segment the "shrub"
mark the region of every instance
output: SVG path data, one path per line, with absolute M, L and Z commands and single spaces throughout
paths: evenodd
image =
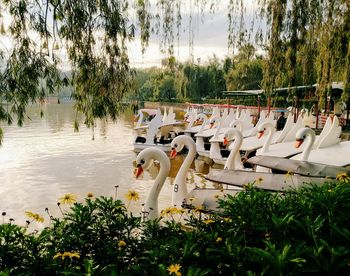
M 143 221 L 140 217 L 129 214 L 123 202 L 109 198 L 88 198 L 82 203 L 74 203 L 69 212 L 63 214 L 61 218 L 53 218 L 49 227 L 38 233 L 29 233 L 26 228 L 10 223 L 0 225 L 0 270 L 4 275 L 33 274 L 45 275 L 62 274 L 165 275 L 169 274 L 176 275 L 196 275 L 267 274 L 294 275 L 314 273 L 323 274 L 350 274 L 350 185 L 345 183 L 329 183 L 321 186 L 309 184 L 297 190 L 289 191 L 282 194 L 260 190 L 249 184 L 245 191 L 219 201 L 221 209 L 220 213 L 205 213 L 199 209 L 194 209 L 178 214 L 171 208 L 164 212 L 159 219 L 152 221 Z

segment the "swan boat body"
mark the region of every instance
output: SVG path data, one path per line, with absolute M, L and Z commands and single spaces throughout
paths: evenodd
M 262 148 L 257 151 L 256 155 L 271 156 L 275 157 L 290 158 L 301 153 L 304 149 L 306 147 L 304 142 L 300 147 L 294 147 L 296 134 L 299 130 L 303 128 L 302 117 L 300 116 L 292 129 L 283 140 L 283 142 L 271 145 L 268 149 Z M 339 131 L 339 122 L 336 116 L 333 120 L 329 117 L 327 120 L 325 125 L 321 132 L 319 136 L 315 136 L 315 143 L 313 144 L 313 148 L 317 148 L 335 143 L 336 139 L 329 139 L 335 135 L 340 135 L 341 129 Z
M 264 114 L 263 112 L 257 124 L 255 133 L 259 133 L 258 137 L 256 136 L 248 137 L 243 139 L 240 148 L 240 154 L 242 158 L 246 159 L 251 156 L 255 155 L 256 150 L 262 147 L 268 148 L 270 144 L 274 144 L 283 141 L 287 134 L 293 127 L 292 116 L 293 115 L 289 115 L 287 121 L 283 130 L 276 132 L 274 125 L 274 121 L 269 118 L 265 118 Z M 229 137 L 230 130 L 228 130 L 223 137 L 220 134 L 216 140 L 213 136 L 211 141 L 212 145 L 210 149 L 210 158 L 216 163 L 224 165 L 227 158 L 223 155 L 224 151 L 220 148 L 220 142 L 230 140 L 231 137 Z M 228 151 L 234 150 L 234 143 L 228 147 Z M 269 133 L 266 135 L 262 135 L 267 131 Z M 238 128 L 242 129 L 241 126 Z M 260 120 L 263 118 L 262 122 Z
M 223 114 L 223 118 L 217 117 L 211 118 L 211 128 L 205 131 L 195 134 L 196 139 L 196 143 L 197 149 L 198 154 L 206 158 L 210 158 L 211 152 L 211 147 L 213 143 L 217 143 L 222 141 L 224 133 L 230 129 L 235 127 L 232 125 L 239 120 L 240 126 L 241 124 L 242 129 L 246 127 L 251 132 L 254 128 L 251 122 L 251 118 L 249 110 L 247 111 L 243 110 L 240 115 L 239 119 L 237 119 L 237 114 L 234 110 L 230 110 L 229 114 Z
M 306 146 L 305 151 L 301 154 L 295 156 L 291 159 L 297 160 L 313 162 L 334 166 L 344 167 L 350 165 L 350 141 L 340 142 L 341 127 L 339 126 L 339 122 L 337 117 L 333 117 L 333 124 L 327 135 L 316 141 L 315 137 L 316 137 L 315 133 L 312 129 L 308 128 L 301 129 L 296 135 L 297 143 L 303 143 L 305 139 Z M 309 137 L 308 142 L 305 138 Z
M 291 166 L 293 163 L 295 167 L 294 172 L 303 172 L 300 174 L 280 174 L 261 171 L 250 172 L 232 169 L 230 170 L 218 170 L 212 169 L 206 177 L 208 179 L 215 182 L 242 187 L 250 183 L 256 183 L 256 187 L 263 189 L 274 191 L 283 191 L 287 189 L 296 188 L 307 183 L 321 184 L 331 180 L 325 176 L 326 173 L 335 178 L 339 172 L 344 172 L 343 168 L 327 166 L 325 171 L 321 170 L 326 167 L 319 164 L 302 163 L 295 160 L 288 160 L 276 157 L 257 156 L 252 159 L 254 160 L 267 160 L 271 162 L 274 160 L 278 160 L 282 163 L 278 163 L 275 167 L 281 170 L 283 167 L 285 172 L 291 172 Z M 298 133 L 305 129 L 300 129 L 297 134 L 306 139 L 305 133 Z M 327 144 L 326 137 L 324 141 L 319 141 L 319 145 L 323 144 Z M 261 162 L 250 162 L 260 166 Z M 308 169 L 312 169 L 311 171 L 307 172 Z M 310 147 L 310 143 L 308 143 L 308 147 Z M 281 166 L 286 163 L 288 165 Z M 302 164 L 305 166 L 300 166 Z M 308 137 L 309 141 L 310 137 Z
M 137 119 L 136 125 L 135 125 L 134 129 L 133 129 L 137 136 L 141 136 L 141 135 L 146 133 L 148 128 L 148 125 L 157 113 L 157 109 L 139 109 L 135 117 L 135 119 Z
M 340 173 L 350 173 L 349 169 L 343 167 L 350 165 L 350 141 L 340 142 L 340 138 L 339 138 L 341 131 L 337 117 L 334 117 L 332 126 L 327 135 L 320 135 L 317 141 L 315 133 L 311 128 L 303 128 L 298 131 L 296 135 L 296 145 L 298 146 L 305 143 L 305 147 L 302 153 L 296 155 L 289 159 L 285 159 L 276 157 L 258 156 L 251 158 L 247 162 L 267 168 L 283 171 L 288 171 L 303 175 L 327 177 L 335 178 Z
M 193 138 L 195 140 L 196 137 L 194 135 L 200 132 L 210 128 L 210 121 L 209 121 L 207 116 L 203 113 L 200 113 L 196 115 L 194 123 L 190 124 L 189 125 L 184 131 L 184 134 L 189 136 Z
M 305 161 L 281 158 L 277 157 L 263 156 L 254 156 L 247 160 L 247 162 L 253 165 L 257 165 L 279 171 L 286 173 L 288 172 L 305 176 L 319 177 L 323 177 L 336 178 L 338 174 L 342 173 L 346 173 L 350 175 L 350 170 L 336 165 L 329 165 L 320 163 Z
M 145 135 L 138 135 L 135 140 L 133 144 L 135 152 L 139 152 L 147 148 L 152 147 L 156 147 L 164 151 L 171 151 L 170 143 L 180 132 L 183 122 L 177 121 L 175 119 L 175 114 L 171 108 L 169 112 L 166 116 L 162 115 L 160 110 L 158 109 L 155 116 L 148 125 L 147 131 Z
M 136 178 L 141 175 L 144 170 L 150 167 L 154 160 L 159 161 L 160 169 L 152 187 L 147 195 L 146 200 L 143 206 L 142 213 L 145 219 L 155 219 L 159 217 L 158 203 L 158 199 L 160 192 L 169 173 L 170 169 L 170 161 L 166 154 L 161 150 L 155 147 L 151 147 L 144 150 L 139 153 L 136 159 L 137 169 L 135 174 Z
M 321 184 L 332 180 L 322 177 L 309 177 L 295 174 L 293 175 L 287 176 L 283 174 L 278 174 L 263 172 L 251 172 L 235 170 L 224 170 L 212 169 L 209 173 L 205 178 L 211 181 L 234 186 L 243 187 L 250 183 L 255 183 L 255 187 L 266 190 L 273 191 L 284 191 L 290 189 L 294 189 L 299 187 L 308 183 Z
M 170 154 L 170 158 L 174 158 L 178 152 L 182 151 L 184 147 L 188 147 L 188 153 L 179 170 L 174 181 L 174 184 L 172 196 L 172 205 L 177 207 L 182 206 L 186 207 L 195 206 L 205 207 L 205 211 L 214 211 L 218 208 L 217 201 L 218 197 L 223 196 L 226 194 L 234 195 L 242 189 L 236 188 L 225 189 L 223 192 L 221 189 L 207 189 L 209 188 L 202 189 L 197 187 L 188 192 L 186 180 L 188 171 L 192 163 L 196 156 L 196 145 L 192 138 L 186 135 L 181 135 L 172 140 L 172 150 Z

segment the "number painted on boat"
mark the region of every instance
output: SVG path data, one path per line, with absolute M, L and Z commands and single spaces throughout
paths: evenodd
M 178 184 L 174 184 L 174 192 L 178 192 Z

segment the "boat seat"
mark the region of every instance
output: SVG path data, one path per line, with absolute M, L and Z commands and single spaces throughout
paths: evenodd
M 159 144 L 170 144 L 171 143 L 173 139 L 165 139 L 165 137 L 163 136 L 161 136 L 159 142 Z
M 145 143 L 146 142 L 146 138 L 141 136 L 137 136 L 135 142 L 138 143 Z
M 221 149 L 220 151 L 221 155 L 223 158 L 227 158 L 229 156 L 230 152 L 230 150 L 225 149 Z

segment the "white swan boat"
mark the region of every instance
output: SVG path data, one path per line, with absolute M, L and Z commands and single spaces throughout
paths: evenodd
M 265 119 L 265 115 L 263 112 L 257 124 L 254 128 L 256 129 L 253 133 L 259 133 L 259 137 L 255 136 L 243 138 L 243 135 L 239 136 L 238 139 L 243 139 L 240 147 L 240 154 L 242 158 L 246 159 L 251 156 L 255 155 L 256 150 L 262 147 L 267 147 L 271 144 L 282 142 L 287 134 L 291 129 L 293 125 L 292 119 L 292 115 L 289 115 L 283 131 L 276 131 L 274 126 L 275 124 L 274 120 L 269 117 Z M 216 139 L 214 136 L 211 140 L 210 157 L 216 163 L 220 164 L 225 165 L 227 157 L 228 152 L 230 152 L 235 145 L 233 144 L 228 146 L 228 150 L 222 150 L 221 143 L 225 146 L 227 144 L 233 139 L 232 133 L 229 128 L 224 135 L 219 135 Z M 238 124 L 238 128 L 242 131 L 242 125 Z M 262 135 L 266 132 L 268 132 L 268 135 Z M 258 138 L 262 136 L 261 140 Z
M 143 135 L 138 132 L 133 145 L 135 152 L 139 152 L 144 149 L 151 147 L 156 147 L 164 151 L 171 151 L 170 142 L 181 132 L 183 123 L 175 120 L 175 114 L 172 107 L 167 115 L 165 111 L 163 116 L 159 108 L 154 118 L 149 122 L 146 133 Z
M 336 178 L 338 174 L 345 173 L 350 174 L 350 169 L 344 167 L 350 165 L 350 141 L 340 142 L 339 136 L 341 130 L 335 117 L 333 122 L 333 126 L 327 135 L 321 137 L 318 142 L 315 150 L 316 137 L 315 132 L 309 128 L 303 128 L 298 131 L 296 135 L 296 145 L 298 148 L 301 144 L 306 143 L 302 153 L 294 156 L 289 159 L 267 156 L 257 156 L 248 160 L 249 163 L 276 170 L 295 173 L 301 175 Z
M 282 143 L 273 144 L 266 148 L 262 148 L 257 151 L 256 155 L 271 156 L 277 157 L 290 158 L 302 152 L 305 146 L 305 143 L 298 148 L 294 147 L 296 132 L 303 128 L 301 115 L 298 119 L 292 130 L 287 134 Z M 318 146 L 328 134 L 334 131 L 339 132 L 339 123 L 337 119 L 333 120 L 329 117 L 325 125 L 320 134 L 320 135 L 316 136 L 316 140 L 313 146 L 314 148 L 318 148 Z
M 211 117 L 210 124 L 210 128 L 202 131 L 195 134 L 196 140 L 196 146 L 198 154 L 206 158 L 210 158 L 210 153 L 211 143 L 212 139 L 216 140 L 219 135 L 223 133 L 228 129 L 232 128 L 231 124 L 237 120 L 238 113 L 232 109 L 229 112 L 226 108 L 222 117 Z M 250 120 L 250 112 L 243 110 L 241 113 L 242 120 L 248 124 L 249 124 L 248 120 Z
M 178 172 L 174 181 L 174 186 L 172 194 L 172 205 L 180 209 L 182 206 L 191 208 L 197 206 L 206 211 L 215 211 L 218 207 L 217 202 L 218 198 L 222 197 L 227 194 L 233 195 L 242 190 L 238 188 L 232 188 L 223 190 L 219 189 L 205 189 L 195 188 L 188 192 L 187 187 L 186 178 L 188 170 L 196 154 L 194 141 L 189 136 L 182 135 L 175 138 L 172 143 L 173 149 L 170 156 L 175 157 L 176 153 L 181 151 L 184 146 L 188 147 L 188 153 Z M 146 220 L 157 219 L 159 216 L 158 197 L 166 179 L 170 171 L 170 161 L 165 152 L 155 147 L 150 147 L 140 152 L 136 159 L 137 168 L 135 174 L 136 178 L 142 174 L 144 170 L 149 168 L 154 161 L 158 161 L 160 169 L 158 173 L 143 205 L 142 212 Z
M 179 170 L 174 181 L 174 186 L 172 196 L 172 204 L 175 206 L 201 206 L 205 205 L 206 211 L 214 211 L 218 209 L 217 201 L 218 197 L 223 196 L 226 194 L 230 194 L 232 195 L 242 190 L 235 188 L 226 189 L 223 191 L 220 189 L 204 189 L 196 188 L 188 192 L 186 181 L 187 173 L 192 163 L 196 156 L 196 145 L 194 141 L 189 137 L 185 135 L 180 135 L 173 140 L 172 145 L 173 148 L 170 156 L 173 158 L 176 156 L 177 152 L 181 152 L 184 147 L 188 148 L 188 153 Z
M 321 184 L 332 180 L 322 177 L 310 177 L 294 174 L 296 175 L 289 175 L 279 174 L 264 172 L 251 172 L 235 170 L 224 170 L 212 169 L 209 173 L 205 178 L 211 181 L 234 186 L 243 187 L 250 183 L 254 183 L 255 187 L 266 190 L 273 191 L 285 191 L 289 189 L 294 189 L 306 184 L 307 183 Z
M 296 188 L 307 183 L 321 184 L 330 181 L 329 176 L 336 178 L 337 174 L 341 172 L 348 172 L 343 168 L 331 166 L 323 166 L 320 164 L 305 163 L 305 161 L 288 160 L 283 158 L 266 156 L 257 156 L 250 159 L 251 163 L 268 168 L 278 169 L 284 173 L 271 173 L 267 171 L 261 171 L 249 172 L 241 170 L 237 166 L 237 161 L 232 163 L 230 168 L 227 164 L 225 166 L 231 169 L 223 170 L 212 169 L 206 177 L 208 179 L 220 183 L 237 186 L 241 187 L 250 183 L 255 183 L 258 188 L 274 191 L 283 191 L 287 189 Z M 305 129 L 300 129 L 296 136 L 310 141 L 310 137 L 306 136 Z M 325 144 L 329 143 L 325 137 L 319 141 L 319 145 L 322 145 L 321 140 Z M 306 148 L 311 147 L 311 143 L 309 142 Z M 235 148 L 236 155 L 239 149 Z M 295 174 L 287 173 L 285 172 L 294 172 Z

